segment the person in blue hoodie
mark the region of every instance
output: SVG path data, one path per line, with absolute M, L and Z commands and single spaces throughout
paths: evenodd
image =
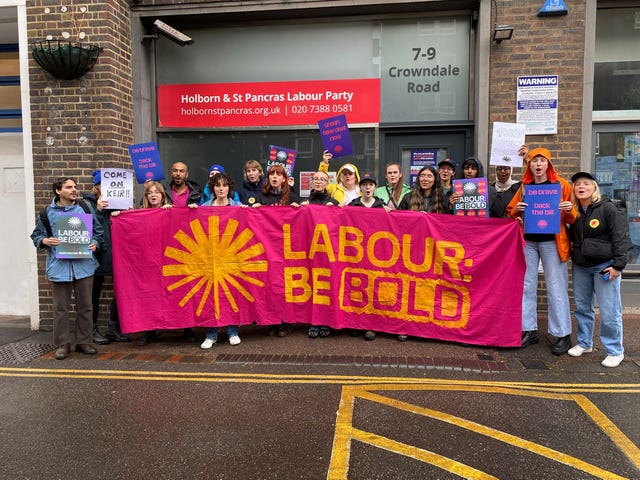
M 75 294 L 76 304 L 75 336 L 76 350 L 85 354 L 96 354 L 97 350 L 92 344 L 93 337 L 92 294 L 93 276 L 99 264 L 94 255 L 98 250 L 103 240 L 103 233 L 101 225 L 95 213 L 84 201 L 79 199 L 76 180 L 70 177 L 60 177 L 52 185 L 54 197 L 50 204 L 38 217 L 35 228 L 31 235 L 31 239 L 36 247 L 47 251 L 46 266 L 46 276 L 51 283 L 54 309 L 53 328 L 53 341 L 59 346 L 55 353 L 55 358 L 60 361 L 69 355 L 71 348 L 71 324 L 69 320 L 72 294 Z M 90 256 L 79 258 L 57 258 L 56 253 L 57 247 L 62 243 L 56 225 L 60 213 L 85 214 L 88 210 L 92 215 L 92 237 L 86 248 L 91 252 Z
M 208 177 L 207 182 L 202 192 L 202 196 L 198 205 L 204 205 L 206 204 L 215 198 L 209 184 L 210 179 L 212 179 L 215 174 L 220 173 L 225 173 L 225 170 L 223 166 L 218 164 L 215 164 L 210 166 L 208 173 Z M 233 201 L 240 204 L 240 199 L 237 192 L 234 192 Z

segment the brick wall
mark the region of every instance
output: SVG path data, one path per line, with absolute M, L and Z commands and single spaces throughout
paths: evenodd
M 511 40 L 491 45 L 489 98 L 490 126 L 494 122 L 516 122 L 516 81 L 518 76 L 539 75 L 559 75 L 558 131 L 557 135 L 544 135 L 526 136 L 530 148 L 541 146 L 549 149 L 553 156 L 552 162 L 563 178 L 569 179 L 572 174 L 580 170 L 580 161 L 585 40 L 585 1 L 570 2 L 569 14 L 563 16 L 537 17 L 537 13 L 545 2 L 537 0 L 496 0 L 491 19 L 496 23 L 514 26 L 514 33 Z M 539 309 L 546 310 L 546 288 L 542 279 L 538 286 Z M 519 179 L 523 170 L 514 169 L 514 178 Z M 491 131 L 489 131 L 489 146 L 491 141 Z
M 28 2 L 27 14 L 28 36 L 31 42 L 45 40 L 49 34 L 55 39 L 63 39 L 63 32 L 69 32 L 69 41 L 95 44 L 103 49 L 92 71 L 76 80 L 59 80 L 43 70 L 31 57 L 29 63 L 35 191 L 35 204 L 38 209 L 50 202 L 52 197 L 51 184 L 60 175 L 76 176 L 80 192 L 89 192 L 92 185 L 92 170 L 103 167 L 130 167 L 127 146 L 133 143 L 133 112 L 130 18 L 129 3 L 123 0 L 74 2 L 36 0 Z M 44 255 L 39 255 L 41 327 L 52 326 L 52 303 L 50 287 L 44 276 Z M 102 296 L 111 296 L 110 282 Z M 85 33 L 84 41 L 79 39 L 81 32 Z M 107 302 L 103 301 L 103 307 L 107 311 Z

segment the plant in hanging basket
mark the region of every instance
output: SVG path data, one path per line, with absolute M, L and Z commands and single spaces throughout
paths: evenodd
M 69 80 L 78 78 L 89 72 L 95 64 L 100 54 L 100 47 L 90 44 L 74 44 L 70 41 L 48 40 L 47 41 L 34 43 L 32 47 L 32 54 L 34 59 L 43 69 L 59 79 Z

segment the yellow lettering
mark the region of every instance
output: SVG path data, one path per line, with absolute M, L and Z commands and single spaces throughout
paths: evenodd
M 415 249 L 412 249 L 412 236 L 408 234 L 403 234 L 402 241 L 403 249 L 402 247 L 403 262 L 406 269 L 415 273 L 422 273 L 427 272 L 431 268 L 433 259 L 434 239 L 431 237 L 426 237 L 424 247 L 424 258 L 422 259 L 422 263 L 418 264 L 414 263 L 411 258 L 411 252 Z M 421 251 L 420 247 L 414 250 Z
M 291 242 L 291 228 L 290 224 L 283 224 L 283 231 L 284 253 L 284 258 L 289 260 L 302 259 L 306 258 L 305 251 L 292 251 Z
M 317 224 L 314 230 L 314 233 L 310 247 L 308 258 L 313 260 L 317 252 L 321 252 L 326 253 L 330 262 L 335 262 L 335 256 L 326 224 Z M 321 238 L 323 242 L 320 242 Z
M 397 237 L 390 232 L 383 231 L 379 231 L 372 234 L 367 243 L 367 252 L 370 262 L 375 266 L 382 268 L 389 268 L 397 263 L 400 253 L 400 246 Z M 389 240 L 391 244 L 392 250 L 390 257 L 386 260 L 381 259 L 376 256 L 376 243 L 383 239 Z
M 362 245 L 364 236 L 362 231 L 356 227 L 348 226 L 339 226 L 339 255 L 338 259 L 340 262 L 357 263 L 363 259 L 364 251 Z M 348 255 L 346 251 L 348 248 L 354 250 L 353 254 Z M 348 235 L 351 238 L 347 238 Z
M 460 243 L 448 241 L 438 241 L 436 244 L 435 258 L 434 273 L 437 275 L 443 275 L 443 265 L 447 264 L 452 277 L 456 279 L 461 279 L 460 271 L 458 265 L 464 259 L 464 249 Z M 448 255 L 447 252 L 453 250 L 453 255 Z
M 323 291 L 329 294 L 331 285 L 329 281 L 330 279 L 330 270 L 325 268 L 312 268 L 313 290 L 313 303 L 321 305 L 330 305 L 330 295 L 319 293 Z M 321 279 L 321 277 L 325 278 L 326 280 Z
M 309 271 L 304 267 L 285 267 L 284 270 L 285 292 L 285 298 L 287 303 L 306 303 L 310 298 L 313 290 L 309 284 Z

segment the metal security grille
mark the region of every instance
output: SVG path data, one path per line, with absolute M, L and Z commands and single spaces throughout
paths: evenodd
M 22 364 L 30 361 L 56 349 L 56 345 L 46 344 L 18 343 L 10 343 L 0 347 L 0 364 Z

